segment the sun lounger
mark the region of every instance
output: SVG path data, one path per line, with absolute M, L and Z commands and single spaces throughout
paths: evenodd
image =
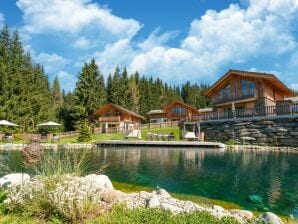
M 126 130 L 124 133 L 124 137 L 127 141 L 128 138 L 136 138 L 140 140 L 141 138 L 141 131 L 139 130 Z
M 195 132 L 186 132 L 184 136 L 184 139 L 186 139 L 190 141 L 198 140 L 198 138 L 195 134 Z

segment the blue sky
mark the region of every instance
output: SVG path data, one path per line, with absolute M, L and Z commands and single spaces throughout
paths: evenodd
M 149 76 L 158 77 L 171 84 L 181 84 L 187 81 L 195 82 L 212 83 L 229 69 L 239 69 L 273 73 L 292 88 L 298 89 L 298 25 L 298 0 L 189 0 L 185 1 L 179 0 L 153 0 L 149 1 L 131 0 L 120 1 L 116 0 L 16 0 L 0 0 L 0 26 L 6 24 L 12 29 L 18 29 L 21 35 L 26 50 L 31 52 L 34 60 L 43 65 L 51 81 L 58 74 L 62 88 L 70 91 L 75 87 L 76 75 L 85 61 L 95 58 L 102 72 L 106 76 L 113 71 L 116 65 L 122 67 L 126 66 L 131 74 L 137 70 L 142 74 Z

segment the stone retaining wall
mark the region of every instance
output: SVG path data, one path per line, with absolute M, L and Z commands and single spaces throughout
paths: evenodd
M 94 147 L 96 147 L 96 145 L 87 143 L 71 143 L 62 145 L 54 144 L 47 144 L 43 143 L 40 145 L 42 145 L 44 149 L 49 149 L 53 150 L 62 149 L 90 149 Z M 27 145 L 25 144 L 11 144 L 10 143 L 6 144 L 0 145 L 0 150 L 8 151 L 11 150 L 21 150 Z
M 236 143 L 245 143 L 261 145 L 281 146 L 292 147 L 298 147 L 298 116 L 296 115 L 294 116 L 283 116 L 255 118 L 235 119 L 212 121 L 205 121 L 200 123 L 201 132 L 204 132 L 206 141 L 215 141 L 226 142 L 230 140 L 235 140 Z M 250 140 L 250 139 L 246 137 L 254 138 Z

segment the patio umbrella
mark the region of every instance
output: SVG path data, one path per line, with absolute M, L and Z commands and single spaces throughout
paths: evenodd
M 11 126 L 18 127 L 18 125 L 13 123 L 6 120 L 0 120 L 0 125 L 7 126 Z
M 42 123 L 35 126 L 41 127 L 44 126 L 61 126 L 61 124 L 55 122 L 49 121 L 44 123 Z

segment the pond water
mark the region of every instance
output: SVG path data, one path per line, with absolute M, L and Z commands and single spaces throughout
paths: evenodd
M 104 172 L 114 181 L 149 187 L 154 187 L 159 186 L 173 193 L 186 194 L 206 197 L 235 203 L 239 205 L 243 208 L 258 211 L 264 211 L 268 210 L 285 215 L 294 215 L 297 219 L 298 215 L 298 153 L 250 151 L 239 151 L 203 149 L 195 149 L 189 148 L 185 149 L 169 148 L 135 148 L 114 147 L 110 148 L 96 148 L 91 151 L 92 157 L 92 167 L 96 170 L 104 164 L 108 164 Z M 17 152 L 0 152 L 0 163 L 8 165 L 11 170 L 21 171 L 22 156 Z M 6 171 L 0 167 L 0 175 Z

